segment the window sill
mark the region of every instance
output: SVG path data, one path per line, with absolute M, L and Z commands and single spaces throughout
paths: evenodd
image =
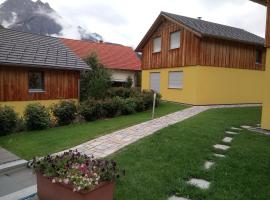
M 160 54 L 162 52 L 160 51 L 158 52 L 152 52 L 152 54 Z
M 44 90 L 28 90 L 29 93 L 44 93 L 46 91 Z
M 183 90 L 183 87 L 179 88 L 168 87 L 170 88 L 167 89 L 176 90 Z
M 179 47 L 175 48 L 170 48 L 169 51 L 178 50 L 181 48 Z

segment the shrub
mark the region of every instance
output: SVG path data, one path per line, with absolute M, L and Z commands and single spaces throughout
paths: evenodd
M 61 155 L 53 156 L 49 155 L 44 157 L 41 159 L 34 158 L 32 162 L 30 163 L 36 172 L 50 179 L 54 183 L 59 183 L 71 186 L 74 192 L 77 191 L 89 191 L 95 188 L 103 182 L 111 181 L 110 182 L 114 181 L 124 174 L 124 170 L 119 169 L 116 162 L 112 160 L 98 159 L 81 154 L 76 151 L 70 151 L 64 153 Z
M 129 77 L 128 75 L 125 85 L 126 88 L 131 88 L 133 84 L 133 80 L 130 75 Z
M 54 105 L 52 110 L 53 114 L 57 119 L 58 124 L 61 125 L 66 125 L 72 123 L 76 116 L 77 108 L 74 101 L 70 101 L 66 100 L 67 101 L 62 101 L 57 104 Z
M 85 60 L 85 61 L 91 68 L 91 70 L 84 71 L 81 75 L 80 88 L 80 92 L 81 100 L 84 101 L 90 98 L 98 99 L 102 99 L 106 98 L 107 92 L 111 87 L 111 74 L 109 70 L 107 69 L 99 62 L 96 54 L 92 53 Z
M 118 97 L 125 98 L 129 98 L 131 94 L 131 89 L 122 87 L 114 87 L 116 88 L 112 88 L 110 92 L 111 97 Z
M 121 114 L 120 108 L 121 109 L 123 102 L 123 100 L 119 97 L 114 97 L 110 99 L 106 99 L 103 103 L 103 107 L 106 112 L 106 117 L 114 117 L 120 114 Z
M 150 91 L 144 90 L 142 93 L 143 102 L 144 102 L 145 109 L 150 109 L 153 105 L 153 97 L 154 93 L 151 89 Z M 161 98 L 161 95 L 157 93 L 156 100 L 156 106 L 159 106 Z
M 137 98 L 133 98 L 133 100 L 136 106 L 135 107 L 135 111 L 137 112 L 141 112 L 145 110 L 144 102 L 142 97 L 135 97 Z
M 87 121 L 93 121 L 97 119 L 102 118 L 105 114 L 104 115 L 103 105 L 101 101 L 92 99 L 90 99 L 86 101 L 82 103 L 81 102 L 80 109 L 80 115 Z
M 5 135 L 14 131 L 16 127 L 18 119 L 17 112 L 16 114 L 12 107 L 6 106 L 0 106 L 0 136 Z
M 24 117 L 26 124 L 27 129 L 30 130 L 40 130 L 48 128 L 50 125 L 50 117 L 49 110 L 44 106 L 39 103 L 28 104 L 27 106 L 24 113 Z
M 136 104 L 133 98 L 130 98 L 123 100 L 123 103 L 121 107 L 121 113 L 124 115 L 128 115 L 134 113 L 135 113 L 136 105 Z

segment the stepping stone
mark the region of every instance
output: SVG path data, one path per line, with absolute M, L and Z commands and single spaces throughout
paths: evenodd
M 238 135 L 240 133 L 229 131 L 224 132 L 231 135 Z
M 233 127 L 230 128 L 233 130 L 243 130 L 241 128 Z
M 231 143 L 233 139 L 234 138 L 229 137 L 225 137 L 222 141 L 225 143 Z
M 225 158 L 227 156 L 220 154 L 218 154 L 214 153 L 213 155 L 220 158 Z
M 213 146 L 215 147 L 213 148 L 226 151 L 227 150 L 231 147 L 230 146 L 218 144 L 217 144 Z
M 168 199 L 169 200 L 190 200 L 182 197 L 180 197 L 173 196 Z
M 214 164 L 214 162 L 208 161 L 207 160 L 204 164 L 204 168 L 207 170 L 209 170 Z
M 194 178 L 190 179 L 187 183 L 189 184 L 197 187 L 204 190 L 208 189 L 210 186 L 210 182 L 207 181 L 202 179 L 197 179 Z
M 250 126 L 245 125 L 241 126 L 241 127 L 245 129 L 249 129 L 253 127 Z

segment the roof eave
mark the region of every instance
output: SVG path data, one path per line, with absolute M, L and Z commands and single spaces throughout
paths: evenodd
M 241 40 L 233 39 L 234 38 L 221 37 L 210 35 L 204 34 L 203 37 L 206 37 L 215 39 L 219 39 L 228 41 L 241 43 L 244 44 L 252 45 L 256 46 L 260 46 L 264 47 L 264 43 L 253 42 Z
M 75 67 L 77 68 L 71 67 L 61 67 L 57 66 L 43 65 L 38 65 L 23 63 L 16 63 L 4 62 L 0 62 L 0 66 L 5 66 L 24 67 L 28 68 L 27 67 L 39 68 L 50 69 L 69 70 L 74 71 L 78 71 L 91 70 L 91 68 L 89 67 Z
M 267 6 L 267 0 L 250 0 L 256 3 L 260 4 L 264 6 Z

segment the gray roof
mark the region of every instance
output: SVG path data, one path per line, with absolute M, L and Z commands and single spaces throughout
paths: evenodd
M 200 19 L 196 19 L 183 16 L 165 12 L 161 12 L 161 16 L 162 15 L 166 16 L 178 22 L 203 35 L 204 36 L 214 37 L 224 39 L 231 40 L 248 43 L 262 45 L 264 45 L 264 38 L 258 36 L 242 29 L 232 27 L 215 23 L 206 21 Z
M 35 67 L 56 68 L 63 69 L 80 70 L 89 68 L 83 60 L 78 57 L 67 47 L 63 44 L 59 38 L 44 36 L 11 30 L 3 28 L 0 28 L 0 64 L 27 66 Z

